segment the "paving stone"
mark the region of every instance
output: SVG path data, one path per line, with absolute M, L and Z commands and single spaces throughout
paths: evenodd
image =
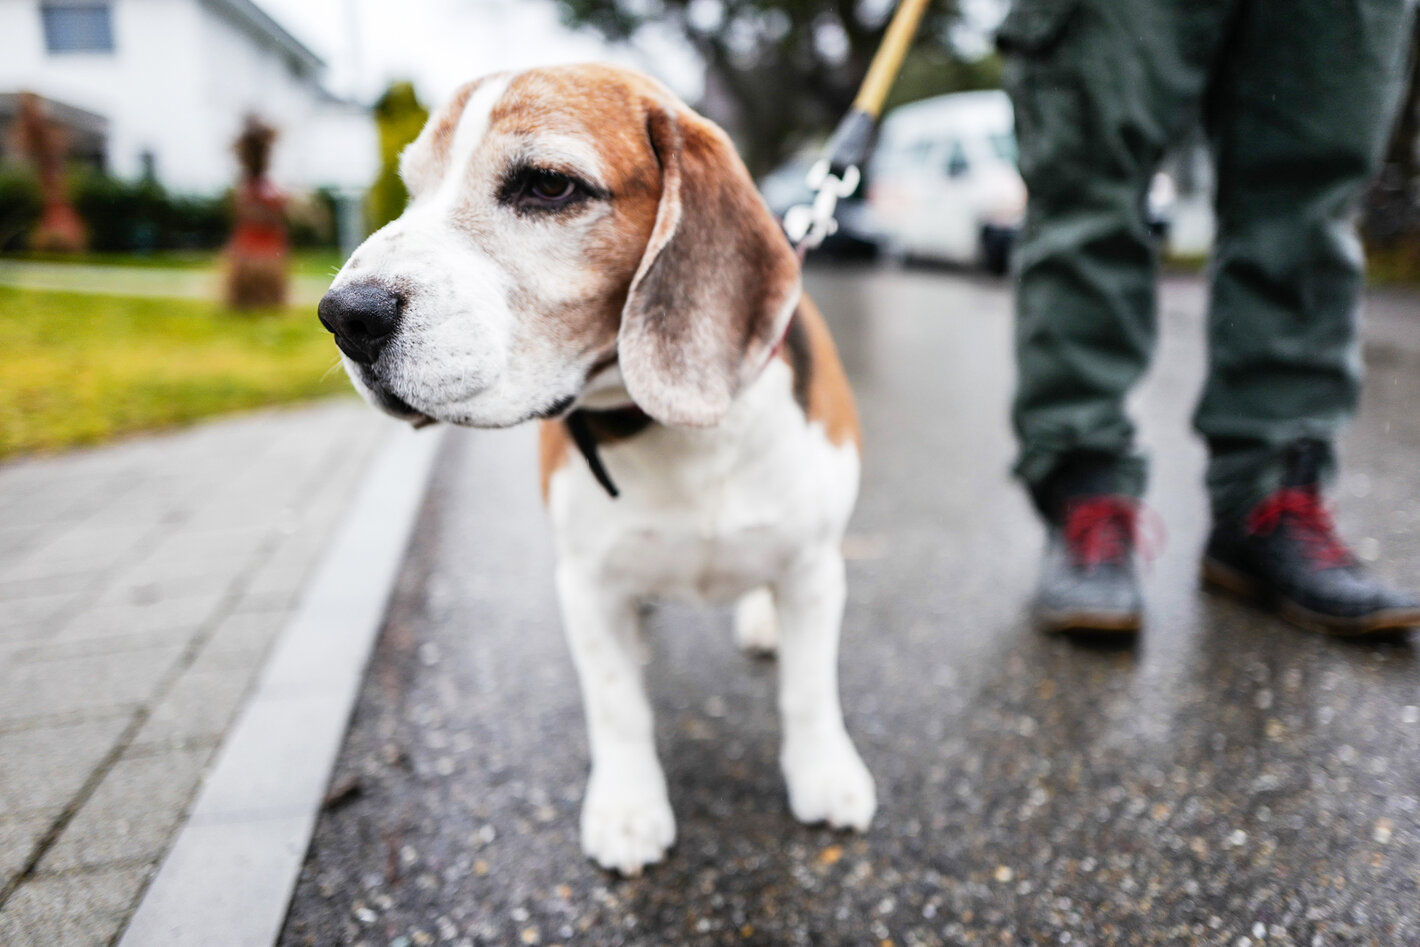
M 72 609 L 84 596 L 77 589 L 40 596 L 0 602 L 0 637 L 27 637 L 40 634 L 65 612 Z
M 265 653 L 284 627 L 290 616 L 289 610 L 284 608 L 262 610 L 235 610 L 224 618 L 213 631 L 203 652 L 197 659 L 197 667 L 210 655 L 214 657 L 229 654 Z
M 260 524 L 213 530 L 196 530 L 186 526 L 168 533 L 150 550 L 146 559 L 177 563 L 185 561 L 204 563 L 215 561 L 221 562 L 251 555 L 271 538 L 272 526 L 264 522 Z
M 96 526 L 83 523 L 67 529 L 37 545 L 33 551 L 35 556 L 59 560 L 69 559 L 87 560 L 101 556 L 109 556 L 115 559 L 137 546 L 153 531 L 153 523 L 125 526 Z
M 152 869 L 145 867 L 117 867 L 63 876 L 35 878 L 24 883 L 0 910 L 0 943 L 8 947 L 106 947 L 122 927 L 134 902 L 143 888 Z
M 263 565 L 275 572 L 309 572 L 389 425 L 353 399 L 291 410 L 259 412 L 182 431 L 70 454 L 0 465 L 0 872 L 16 872 L 114 748 L 170 672 L 182 672 L 42 860 L 36 875 L 22 884 L 0 911 L 0 946 L 111 944 L 199 785 L 203 766 L 231 723 L 300 593 L 300 580 L 263 579 L 263 589 L 238 596 L 243 581 Z M 195 636 L 209 630 L 213 636 L 184 670 Z
M 244 592 L 253 595 L 291 593 L 303 588 L 325 544 L 292 537 L 263 562 L 245 585 Z
M 184 651 L 183 647 L 170 646 L 139 651 L 123 651 L 37 663 L 18 663 L 0 670 L 0 721 L 15 722 L 48 714 L 59 714 L 126 705 L 139 705 L 150 699 L 156 686 Z
M 224 594 L 234 588 L 238 575 L 230 573 L 206 573 L 194 576 L 176 577 L 157 577 L 129 572 L 115 577 L 95 600 L 95 606 L 131 604 L 138 605 L 164 600 L 198 597 L 217 594 Z
M 22 597 L 88 587 L 98 578 L 114 567 L 120 556 L 104 554 L 84 558 L 58 557 L 43 555 L 28 555 L 6 565 L 0 571 L 0 602 Z
M 0 564 L 9 565 L 30 552 L 37 541 L 46 534 L 45 524 L 30 524 L 19 526 L 6 523 L 0 526 Z
M 56 809 L 44 809 L 0 816 L 0 887 L 4 887 L 27 864 L 35 846 L 49 830 L 60 810 Z
M 299 590 L 283 590 L 254 592 L 248 591 L 241 592 L 232 602 L 231 613 L 267 612 L 292 609 L 301 595 Z
M 111 718 L 0 734 L 0 813 L 45 809 L 58 810 L 65 808 L 101 761 L 108 755 L 127 723 L 126 719 Z
M 188 669 L 153 711 L 135 738 L 135 746 L 179 746 L 197 742 L 215 743 L 225 731 L 253 680 L 257 662 L 239 669 Z
M 155 648 L 169 648 L 186 644 L 195 632 L 189 629 L 171 628 L 169 629 L 136 631 L 131 633 L 72 639 L 46 636 L 36 640 L 17 643 L 0 641 L 0 652 L 15 662 L 35 662 L 58 661 L 79 657 L 93 657 L 123 651 L 136 651 Z
M 210 592 L 206 594 L 141 602 L 129 602 L 90 606 L 69 620 L 56 634 L 57 639 L 97 638 L 174 630 L 194 631 L 214 617 L 226 597 L 224 592 Z
M 209 746 L 174 749 L 152 755 L 139 755 L 131 751 L 117 761 L 38 865 L 38 874 L 104 866 L 115 862 L 158 861 L 170 835 L 186 811 L 213 748 Z
M 206 587 L 205 580 L 210 576 L 233 578 L 245 575 L 255 563 L 256 550 L 235 550 L 228 553 L 203 556 L 168 554 L 161 556 L 149 556 L 125 568 L 118 581 L 131 587 L 144 587 L 168 589 L 176 585 L 189 589 L 193 587 Z

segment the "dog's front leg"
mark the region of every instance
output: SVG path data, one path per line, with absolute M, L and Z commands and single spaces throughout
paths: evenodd
M 582 810 L 581 837 L 583 852 L 603 866 L 629 876 L 639 874 L 645 865 L 659 861 L 675 839 L 675 827 L 663 773 L 655 753 L 652 714 L 642 680 L 638 621 L 633 598 L 610 590 L 577 565 L 565 564 L 558 566 L 557 585 L 565 625 L 581 687 L 589 737 L 591 772 Z
M 837 669 L 839 636 L 845 596 L 844 562 L 837 547 L 827 547 L 808 552 L 776 587 L 775 599 L 779 618 L 780 706 L 782 733 L 781 765 L 787 782 L 791 809 L 799 821 L 866 830 L 876 808 L 875 784 L 846 732 L 839 699 Z

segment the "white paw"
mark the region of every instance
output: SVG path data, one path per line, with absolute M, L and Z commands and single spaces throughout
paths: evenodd
M 736 643 L 741 650 L 754 655 L 772 655 L 777 651 L 779 643 L 778 621 L 773 596 L 767 588 L 760 588 L 741 597 L 736 606 L 734 618 L 734 631 Z
M 675 839 L 675 821 L 666 794 L 663 778 L 658 769 L 653 778 L 645 775 L 634 777 L 625 772 L 599 776 L 595 770 L 589 782 L 581 817 L 581 840 L 584 853 L 604 868 L 614 870 L 627 877 L 640 875 L 644 866 L 661 861 Z
M 807 824 L 827 823 L 834 828 L 850 828 L 866 832 L 876 809 L 876 792 L 873 778 L 846 734 L 832 737 L 795 741 L 793 745 L 786 743 L 781 762 L 788 789 L 791 810 L 798 820 Z

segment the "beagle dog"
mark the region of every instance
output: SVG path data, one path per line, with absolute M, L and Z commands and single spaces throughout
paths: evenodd
M 669 596 L 736 602 L 735 633 L 743 648 L 778 652 L 783 771 L 792 812 L 800 821 L 866 830 L 876 807 L 874 783 L 843 725 L 835 667 L 846 586 L 841 543 L 859 486 L 859 433 L 854 403 L 827 326 L 801 291 L 797 260 L 724 133 L 643 74 L 601 64 L 495 74 L 466 85 L 436 113 L 401 157 L 400 173 L 412 197 L 403 215 L 367 239 L 344 266 L 318 308 L 356 388 L 376 407 L 417 424 L 439 421 L 492 429 L 541 418 L 541 477 L 557 550 L 556 587 L 584 702 L 592 765 L 581 816 L 581 847 L 596 862 L 630 876 L 661 859 L 675 838 L 675 824 L 653 738 L 652 712 L 642 681 L 637 619 L 642 601 Z

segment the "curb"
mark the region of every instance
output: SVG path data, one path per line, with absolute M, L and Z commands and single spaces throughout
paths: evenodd
M 369 658 L 385 614 L 446 428 L 420 434 L 410 429 L 395 430 L 377 457 L 238 718 L 227 735 L 190 812 L 120 940 L 118 947 L 269 947 L 278 938 Z

